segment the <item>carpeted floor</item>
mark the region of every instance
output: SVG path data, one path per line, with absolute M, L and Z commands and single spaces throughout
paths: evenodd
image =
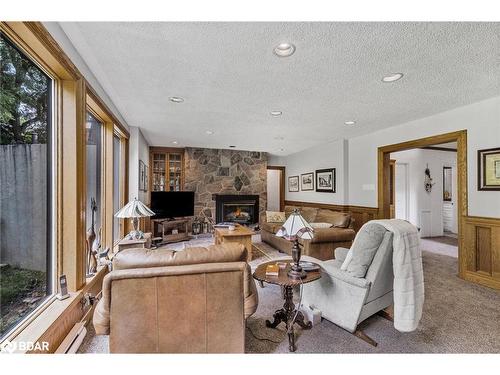
M 439 236 L 437 237 L 433 237 L 421 238 L 421 244 L 422 248 L 426 250 L 437 254 L 446 255 L 451 257 L 458 258 L 458 239 L 453 237 L 445 236 Z
M 378 347 L 373 347 L 326 320 L 309 330 L 296 329 L 298 353 L 500 353 L 500 292 L 463 281 L 457 277 L 457 258 L 426 251 L 426 246 L 434 246 L 422 240 L 425 284 L 425 300 L 423 316 L 418 329 L 411 333 L 401 333 L 395 330 L 391 322 L 375 315 L 361 324 L 366 334 L 378 342 Z M 267 328 L 264 323 L 283 303 L 279 287 L 267 285 L 263 288 L 258 287 L 259 295 L 259 306 L 255 314 L 247 320 L 246 345 L 246 353 L 288 353 L 288 341 L 282 324 L 276 329 Z M 107 336 L 95 336 L 91 326 L 79 353 L 108 353 Z M 265 243 L 255 242 L 254 259 L 251 264 L 254 269 L 258 263 L 283 255 Z

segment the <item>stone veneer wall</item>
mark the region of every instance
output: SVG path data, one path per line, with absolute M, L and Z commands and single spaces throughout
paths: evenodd
M 232 194 L 239 195 L 252 194 L 259 195 L 259 209 L 261 213 L 267 206 L 267 154 L 259 152 L 231 150 L 192 148 L 185 148 L 185 184 L 184 189 L 188 191 L 195 191 L 195 215 L 208 217 L 215 219 L 215 201 L 212 194 Z

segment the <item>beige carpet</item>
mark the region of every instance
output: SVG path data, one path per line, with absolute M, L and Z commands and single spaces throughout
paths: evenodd
M 425 251 L 426 247 L 423 243 L 423 254 L 426 300 L 424 306 L 423 318 L 417 330 L 411 333 L 401 333 L 395 330 L 391 322 L 377 316 L 370 318 L 361 325 L 367 334 L 380 344 L 375 348 L 324 319 L 320 324 L 307 331 L 297 329 L 297 353 L 500 353 L 500 292 L 463 281 L 457 277 L 457 258 Z M 287 338 L 282 324 L 276 329 L 265 328 L 265 320 L 271 317 L 274 311 L 282 306 L 281 290 L 277 287 L 268 285 L 263 288 L 258 287 L 260 301 L 258 311 L 247 320 L 246 353 L 288 353 Z M 108 353 L 108 338 L 104 336 L 95 336 L 91 326 L 89 332 L 80 349 L 79 353 Z M 282 255 L 268 245 L 261 242 L 256 244 L 256 250 L 265 254 L 252 261 L 252 267 L 268 258 Z

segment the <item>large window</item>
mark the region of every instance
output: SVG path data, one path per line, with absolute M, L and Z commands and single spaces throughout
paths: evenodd
M 86 211 L 86 232 L 93 231 L 97 237 L 98 242 L 102 234 L 101 222 L 101 215 L 102 209 L 101 205 L 102 187 L 102 147 L 103 123 L 97 119 L 98 118 L 91 113 L 87 111 L 86 134 L 86 190 L 87 194 Z
M 52 266 L 52 200 L 50 196 L 52 189 L 51 146 L 52 142 L 51 123 L 51 103 L 53 80 L 46 74 L 8 39 L 0 32 L 0 206 L 0 337 L 2 337 L 43 303 L 52 292 L 53 287 Z

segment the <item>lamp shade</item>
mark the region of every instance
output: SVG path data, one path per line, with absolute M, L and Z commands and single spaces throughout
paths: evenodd
M 117 212 L 116 212 L 114 216 L 120 218 L 135 218 L 152 216 L 156 214 L 152 211 L 144 204 L 135 198 L 128 203 L 122 208 Z
M 312 239 L 314 230 L 300 214 L 298 210 L 294 210 L 276 234 L 277 237 L 282 237 L 288 240 L 294 240 L 298 237 L 304 239 Z

